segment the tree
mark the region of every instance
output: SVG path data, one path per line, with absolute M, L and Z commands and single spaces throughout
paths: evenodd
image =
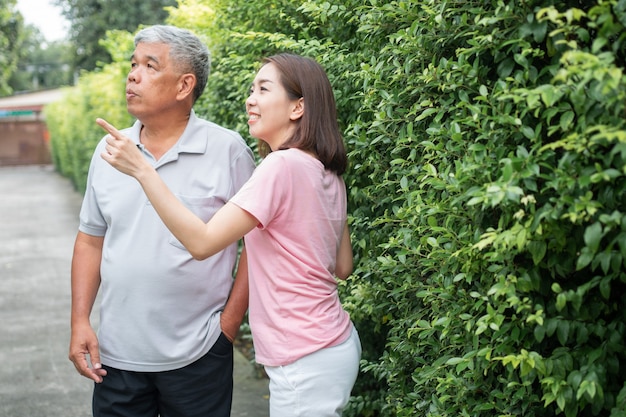
M 2 52 L 0 55 L 0 95 L 7 95 L 11 93 L 11 88 L 7 82 L 16 68 L 18 57 L 18 52 L 22 43 L 23 31 L 23 19 L 20 13 L 16 9 L 16 0 L 0 0 L 0 49 Z
M 139 0 L 55 0 L 56 5 L 61 7 L 63 14 L 70 23 L 70 37 L 75 46 L 75 68 L 82 70 L 93 70 L 102 63 L 111 63 L 111 57 L 107 50 L 100 44 L 100 40 L 105 38 L 106 31 L 116 29 L 134 32 L 139 25 L 147 25 L 163 23 L 168 15 L 165 7 L 176 5 L 176 0 L 155 0 L 151 1 Z
M 73 81 L 72 61 L 73 57 L 73 49 L 70 43 L 64 41 L 46 42 L 38 28 L 27 24 L 24 29 L 23 42 L 18 54 L 17 71 L 13 72 L 9 80 L 9 85 L 14 92 L 53 88 L 70 85 Z

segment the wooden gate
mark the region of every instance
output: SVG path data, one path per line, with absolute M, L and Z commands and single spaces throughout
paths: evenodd
M 47 138 L 47 129 L 44 121 L 38 120 L 0 120 L 0 166 L 7 165 L 16 165 L 47 164 L 51 163 L 49 144 Z
M 43 114 L 43 107 L 47 104 L 59 99 L 63 92 L 59 89 L 23 94 L 0 98 L 0 166 L 9 165 L 51 164 L 51 156 L 49 144 L 49 137 Z

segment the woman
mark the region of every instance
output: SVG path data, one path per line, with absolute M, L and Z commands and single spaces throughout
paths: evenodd
M 270 380 L 270 413 L 271 417 L 294 416 L 340 416 L 348 400 L 357 375 L 361 349 L 358 335 L 338 297 L 336 278 L 345 279 L 353 271 L 352 251 L 347 223 L 346 190 L 341 176 L 346 169 L 347 158 L 336 118 L 336 108 L 331 86 L 322 67 L 311 59 L 289 54 L 280 54 L 265 59 L 253 82 L 246 105 L 250 135 L 263 141 L 271 150 L 242 189 L 206 224 L 183 206 L 170 191 L 132 141 L 100 118 L 97 123 L 109 132 L 108 145 L 102 157 L 117 169 L 136 178 L 165 224 L 195 258 L 202 259 L 212 255 L 244 236 L 248 255 L 250 295 L 249 316 L 257 362 L 264 365 Z

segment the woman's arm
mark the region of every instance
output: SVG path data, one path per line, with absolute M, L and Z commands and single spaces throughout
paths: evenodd
M 335 275 L 340 279 L 345 279 L 352 273 L 353 269 L 353 255 L 350 237 L 350 233 L 349 228 L 347 222 L 346 222 L 338 251 L 337 256 L 335 271 Z
M 157 172 L 144 157 L 133 141 L 123 135 L 114 127 L 102 119 L 97 119 L 97 123 L 109 133 L 105 150 L 101 155 L 104 160 L 120 171 L 135 178 L 140 184 L 158 214 L 166 226 L 187 249 L 195 259 L 204 259 L 215 254 L 240 239 L 257 225 L 258 221 L 250 214 L 234 204 L 228 203 L 219 210 L 206 224 L 180 202 L 161 179 Z

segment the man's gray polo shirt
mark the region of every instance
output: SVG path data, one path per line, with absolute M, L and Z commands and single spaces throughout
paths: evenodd
M 212 346 L 220 334 L 219 313 L 225 305 L 232 283 L 232 274 L 237 252 L 236 244 L 204 261 L 195 261 L 163 224 L 135 179 L 116 170 L 100 157 L 105 145 L 102 140 L 95 150 L 90 167 L 86 192 L 80 214 L 80 231 L 93 236 L 105 236 L 101 266 L 101 300 L 99 338 L 102 363 L 115 368 L 134 371 L 161 371 L 181 368 L 202 357 Z M 178 142 L 158 162 L 144 151 L 170 189 L 190 209 L 205 222 L 235 194 L 250 176 L 255 167 L 252 153 L 239 134 L 196 117 L 192 111 L 188 125 Z M 141 124 L 137 123 L 121 132 L 138 143 Z

